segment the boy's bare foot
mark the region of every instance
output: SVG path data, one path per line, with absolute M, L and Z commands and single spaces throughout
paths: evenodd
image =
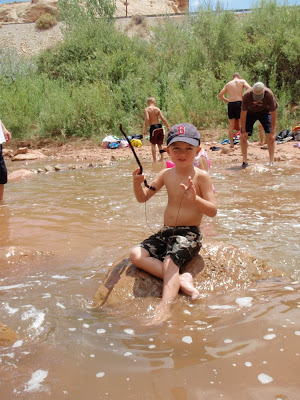
M 145 325 L 150 326 L 154 326 L 159 325 L 166 321 L 171 315 L 170 308 L 171 308 L 170 304 L 167 304 L 163 302 L 160 302 L 157 306 L 154 312 L 154 317 Z
M 198 290 L 195 288 L 192 275 L 189 273 L 187 272 L 180 275 L 180 290 L 184 293 L 190 296 L 191 296 L 192 300 L 199 298 L 200 294 Z

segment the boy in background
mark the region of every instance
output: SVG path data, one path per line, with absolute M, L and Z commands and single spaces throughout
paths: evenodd
M 160 120 L 162 121 L 169 131 L 170 128 L 164 116 L 161 111 L 156 105 L 156 101 L 154 97 L 149 97 L 147 100 L 147 106 L 144 111 L 145 111 L 145 116 L 144 135 L 146 135 L 148 126 L 150 126 L 150 138 L 152 157 L 154 162 L 158 161 L 157 160 L 156 155 L 156 147 L 157 145 L 160 155 L 159 161 L 163 161 L 163 155 L 164 151 L 162 148 L 164 136 L 164 132 Z

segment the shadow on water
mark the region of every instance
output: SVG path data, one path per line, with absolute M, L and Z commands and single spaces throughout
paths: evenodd
M 205 217 L 201 228 L 207 242 L 211 238 L 233 245 L 288 273 L 293 279 L 262 281 L 252 288 L 213 292 L 194 302 L 183 296 L 179 297 L 169 321 L 162 326 L 147 328 L 140 321 L 146 319 L 158 300 L 150 297 L 124 300 L 114 307 L 90 308 L 91 300 L 112 265 L 128 257 L 130 248 L 149 235 L 160 227 L 166 202 L 165 192 L 159 193 L 146 206 L 136 203 L 132 190 L 131 172 L 136 165 L 129 161 L 98 168 L 67 171 L 37 176 L 33 179 L 7 185 L 4 202 L 0 205 L 2 255 L 0 273 L 1 321 L 16 331 L 20 339 L 14 346 L 0 349 L 0 387 L 2 399 L 70 399 L 74 400 L 115 399 L 191 399 L 270 400 L 281 399 L 295 400 L 299 394 L 300 284 L 299 277 L 299 168 L 270 168 L 254 166 L 242 174 L 238 170 L 224 170 L 212 167 L 211 174 L 217 192 L 218 214 L 214 220 Z M 145 163 L 144 167 L 149 183 L 159 167 Z M 125 270 L 120 268 L 119 280 Z

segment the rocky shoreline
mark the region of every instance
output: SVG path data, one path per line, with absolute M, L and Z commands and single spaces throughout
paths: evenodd
M 7 162 L 7 166 L 9 173 L 8 181 L 15 181 L 26 178 L 32 178 L 39 173 L 45 173 L 76 169 L 93 168 L 128 159 L 133 159 L 133 154 L 129 148 L 105 149 L 100 145 L 87 141 L 85 142 L 78 140 L 76 141 L 70 141 L 61 145 L 49 144 L 40 148 L 35 148 L 34 143 L 21 147 L 12 146 L 8 143 L 3 145 L 3 154 Z M 208 134 L 201 135 L 210 139 L 202 144 L 208 155 L 211 161 L 212 167 L 217 166 L 225 169 L 231 166 L 238 166 L 241 162 L 241 152 L 240 145 L 236 145 L 234 149 L 230 149 L 228 144 L 222 145 Z M 277 143 L 275 149 L 275 161 L 277 165 L 292 164 L 299 165 L 300 157 L 300 149 L 299 142 L 295 141 L 290 141 L 282 144 Z M 266 163 L 268 160 L 268 153 L 266 145 L 261 145 L 256 142 L 249 143 L 248 152 L 250 168 L 258 164 Z M 150 144 L 144 140 L 144 145 L 136 150 L 138 157 L 142 160 L 152 161 Z M 29 164 L 38 160 L 42 161 L 44 165 L 38 168 L 34 168 Z M 17 168 L 18 162 L 27 162 L 26 168 Z

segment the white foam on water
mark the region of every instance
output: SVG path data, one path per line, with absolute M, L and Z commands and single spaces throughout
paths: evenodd
M 77 328 L 73 327 L 75 328 L 68 328 L 69 331 L 73 332 L 77 330 Z
M 33 285 L 27 284 L 15 284 L 17 285 L 1 286 L 0 285 L 0 290 L 10 290 L 24 287 L 31 286 Z
M 43 389 L 42 385 L 41 384 L 46 378 L 48 375 L 48 371 L 42 370 L 37 370 L 32 374 L 31 379 L 26 383 L 24 391 L 27 392 L 33 392 L 42 391 Z
M 153 345 L 149 345 L 148 348 L 151 349 L 156 348 L 156 345 L 152 344 Z
M 186 336 L 182 337 L 182 340 L 184 343 L 191 344 L 192 342 L 193 341 L 191 336 Z
M 265 340 L 271 340 L 275 338 L 276 336 L 276 334 L 268 334 L 263 337 Z
M 105 376 L 105 372 L 98 372 L 96 375 L 97 378 L 101 378 Z
M 134 335 L 134 333 L 135 333 L 133 329 L 125 329 L 124 332 L 129 335 Z
M 188 310 L 184 310 L 184 314 L 191 315 L 191 312 Z
M 258 380 L 263 384 L 267 384 L 273 381 L 273 378 L 266 374 L 262 373 L 258 375 Z
M 298 336 L 300 336 L 300 331 L 295 331 L 295 335 Z
M 85 323 L 83 325 L 84 328 L 89 328 L 89 325 Z
M 3 303 L 4 307 L 4 308 L 7 312 L 8 314 L 12 315 L 16 313 L 18 310 L 19 312 L 19 308 L 14 308 L 10 307 L 8 303 Z
M 245 362 L 245 366 L 248 367 L 252 367 L 252 363 L 250 362 Z
M 207 325 L 207 322 L 199 320 L 194 321 L 196 324 Z
M 68 279 L 68 277 L 63 275 L 53 275 L 52 278 L 55 279 L 63 280 L 64 279 Z
M 19 340 L 15 342 L 12 346 L 14 348 L 21 347 L 23 343 L 23 340 Z
M 62 304 L 58 302 L 57 301 L 56 305 L 61 308 L 64 309 L 66 309 L 66 307 Z
M 284 289 L 290 291 L 294 291 L 294 288 L 293 288 L 289 286 L 285 286 Z
M 95 332 L 98 334 L 101 334 L 106 333 L 106 330 L 104 329 L 99 329 Z
M 210 305 L 209 308 L 212 309 L 225 309 L 223 310 L 230 309 L 235 309 L 235 306 L 229 305 Z
M 134 354 L 131 352 L 125 352 L 124 355 L 124 357 L 132 356 Z
M 30 305 L 23 306 L 25 307 L 31 307 L 31 309 L 23 313 L 21 319 L 24 320 L 33 319 L 34 321 L 32 324 L 29 328 L 29 330 L 35 330 L 37 335 L 41 333 L 44 329 L 42 326 L 43 323 L 45 318 L 45 313 L 40 311 L 36 310 L 34 306 Z
M 15 354 L 13 353 L 7 353 L 2 355 L 3 357 L 7 357 L 12 359 L 13 357 L 14 359 Z
M 241 307 L 252 307 L 252 302 L 253 298 L 251 297 L 241 297 L 243 298 L 238 298 L 235 300 L 237 304 Z
M 224 343 L 228 344 L 233 342 L 232 339 L 226 339 L 225 338 Z
M 43 299 L 50 298 L 51 298 L 51 294 L 49 293 L 45 293 L 42 297 Z

